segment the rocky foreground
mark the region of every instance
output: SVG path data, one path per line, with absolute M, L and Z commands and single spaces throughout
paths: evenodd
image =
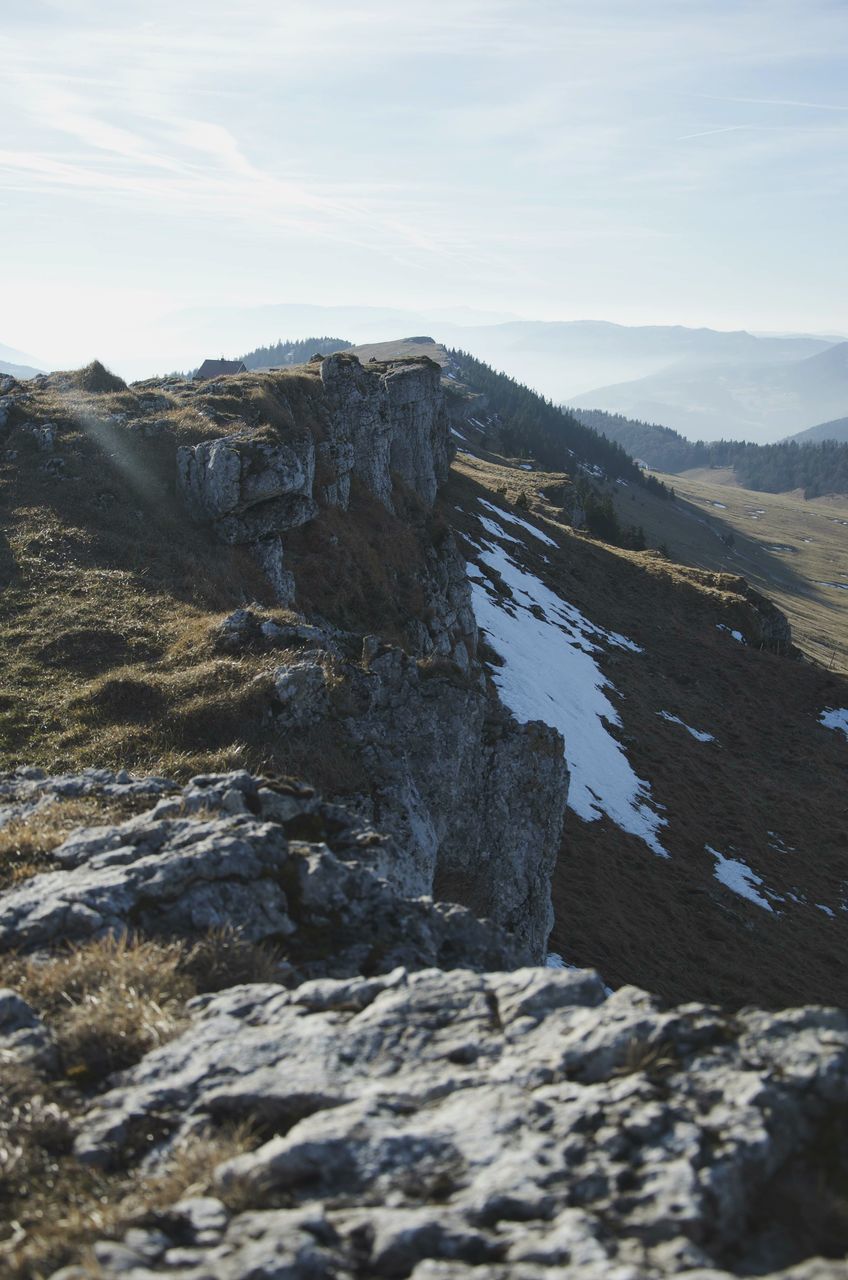
M 309 790 L 240 774 L 201 777 L 182 789 L 167 781 L 100 772 L 56 779 L 25 770 L 2 780 L 3 822 L 94 792 L 148 806 L 127 820 L 75 832 L 52 853 L 52 867 L 0 894 L 0 949 L 45 960 L 68 940 L 82 946 L 106 933 L 197 938 L 226 922 L 254 941 L 279 944 L 278 981 L 242 984 L 194 999 L 180 1033 L 89 1094 L 73 1120 L 73 1155 L 80 1169 L 165 1171 L 187 1141 L 242 1123 L 251 1140 L 213 1166 L 202 1195 L 191 1189 L 169 1205 L 140 1211 L 57 1275 L 73 1280 L 89 1275 L 205 1279 L 374 1276 L 480 1280 L 744 1275 L 847 1276 L 848 1204 L 844 1194 L 848 1076 L 848 1015 L 820 1008 L 730 1015 L 700 1004 L 668 1009 L 635 987 L 608 994 L 594 973 L 540 968 L 502 930 L 457 907 L 405 896 L 380 874 L 392 842 Z M 67 1070 L 49 1025 L 9 990 L 0 998 L 0 1061 L 26 1064 L 48 1082 Z

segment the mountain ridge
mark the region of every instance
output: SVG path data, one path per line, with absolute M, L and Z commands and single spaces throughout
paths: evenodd
M 356 1276 L 551 1277 L 565 1269 L 606 1280 L 629 1268 L 659 1278 L 702 1267 L 729 1279 L 740 1263 L 773 1277 L 817 1273 L 816 1255 L 844 1254 L 843 1144 L 822 1149 L 821 1130 L 841 1136 L 848 1075 L 848 1018 L 826 1008 L 750 1009 L 848 1000 L 840 958 L 847 922 L 842 820 L 845 750 L 836 708 L 848 706 L 848 679 L 798 653 L 785 615 L 738 574 L 676 565 L 664 551 L 623 549 L 587 532 L 589 498 L 686 522 L 688 515 L 612 446 L 531 392 L 467 357 L 367 360 L 341 352 L 299 367 L 195 382 L 176 376 L 126 386 L 99 367 L 9 387 L 0 440 L 0 498 L 8 540 L 0 545 L 0 643 L 7 680 L 0 702 L 0 1081 L 11 1104 L 0 1119 L 0 1140 L 17 1153 L 14 1180 L 0 1168 L 0 1213 L 12 1276 L 76 1275 L 92 1256 L 103 1275 L 235 1280 L 248 1272 Z M 550 423 L 560 472 L 529 452 L 494 452 L 502 440 L 543 445 Z M 815 1191 L 799 1202 L 800 1223 L 781 1208 L 799 1184 Z

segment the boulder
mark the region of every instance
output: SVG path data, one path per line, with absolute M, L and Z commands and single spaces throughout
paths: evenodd
M 15 1063 L 27 1064 L 49 1070 L 55 1065 L 58 1056 L 57 1047 L 51 1032 L 27 1002 L 15 991 L 8 989 L 0 989 L 0 1065 Z

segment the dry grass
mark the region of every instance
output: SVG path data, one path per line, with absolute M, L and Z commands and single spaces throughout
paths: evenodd
M 149 798 L 116 801 L 100 795 L 77 798 L 58 799 L 42 804 L 26 816 L 14 819 L 0 828 L 0 891 L 36 874 L 52 868 L 52 853 L 77 827 L 122 821 L 149 804 Z
M 87 366 L 74 372 L 72 376 L 75 384 L 81 391 L 92 393 L 110 393 L 126 391 L 127 385 L 122 379 L 105 368 L 100 361 L 95 360 Z
M 0 700 L 0 769 L 35 763 L 53 771 L 95 765 L 161 773 L 181 779 L 196 772 L 244 767 L 287 775 L 310 770 L 310 748 L 301 735 L 286 734 L 270 715 L 270 673 L 285 656 L 249 653 L 226 659 L 213 654 L 211 636 L 215 623 L 238 606 L 269 602 L 269 585 L 245 549 L 223 547 L 189 521 L 174 488 L 176 446 L 232 430 L 234 421 L 274 437 L 296 420 L 320 437 L 324 410 L 317 370 L 307 368 L 264 375 L 245 375 L 198 387 L 175 379 L 164 384 L 135 384 L 131 391 L 84 394 L 69 377 L 53 377 L 27 404 L 27 419 L 54 421 L 59 427 L 57 451 L 66 466 L 59 476 L 43 469 L 38 451 L 0 459 L 0 584 L 0 654 L 5 668 Z M 360 493 L 347 514 L 330 510 L 288 539 L 287 558 L 298 579 L 298 604 L 354 632 L 374 631 L 403 644 L 408 618 L 421 611 L 422 548 L 432 534 L 413 502 L 400 519 Z M 356 773 L 348 757 L 339 762 L 347 787 Z M 158 425 L 152 436 L 137 428 L 152 419 Z
M 0 1273 L 16 1277 L 47 1276 L 66 1262 L 78 1261 L 88 1241 L 118 1233 L 134 1221 L 185 1195 L 210 1192 L 214 1166 L 258 1142 L 248 1125 L 226 1127 L 197 1136 L 173 1151 L 162 1171 L 152 1176 L 125 1170 L 100 1171 L 79 1164 L 71 1153 L 74 1119 L 113 1071 L 130 1066 L 151 1049 L 177 1034 L 185 1024 L 185 1005 L 194 995 L 248 982 L 279 981 L 280 957 L 273 949 L 249 943 L 230 930 L 217 930 L 195 944 L 133 939 L 96 941 L 49 957 L 6 957 L 0 972 L 0 984 L 16 989 L 51 1027 L 59 1047 L 60 1065 L 55 1079 L 45 1079 L 27 1068 L 0 1063 L 0 1085 L 5 1101 L 0 1127 Z
M 411 617 L 421 615 L 426 605 L 420 583 L 425 572 L 424 547 L 433 538 L 433 521 L 428 522 L 412 500 L 405 516 L 391 514 L 383 505 L 355 486 L 350 512 L 329 509 L 317 520 L 288 535 L 287 549 L 299 586 L 299 599 L 306 613 L 323 616 L 341 628 L 358 634 L 377 633 L 393 644 L 408 645 L 405 629 Z
M 70 1115 L 37 1093 L 14 1102 L 5 1125 L 0 1120 L 0 1133 L 8 1159 L 4 1168 L 0 1152 L 0 1210 L 8 1203 L 4 1192 L 13 1182 L 18 1194 L 12 1201 L 17 1216 L 6 1222 L 7 1233 L 0 1245 L 0 1271 L 11 1280 L 42 1280 L 64 1265 L 80 1263 L 92 1278 L 102 1274 L 89 1247 L 98 1239 L 119 1238 L 130 1226 L 146 1224 L 183 1197 L 212 1194 L 214 1170 L 219 1164 L 255 1147 L 259 1141 L 248 1124 L 226 1126 L 196 1135 L 174 1148 L 163 1171 L 149 1175 L 103 1172 L 79 1165 L 70 1154 Z M 0 1072 L 0 1083 L 8 1083 Z
M 183 1026 L 185 1005 L 195 995 L 246 982 L 278 981 L 280 957 L 274 949 L 249 943 L 230 929 L 219 929 L 193 944 L 136 938 L 104 938 L 45 957 L 8 956 L 0 967 L 0 983 L 19 992 L 53 1031 L 59 1049 L 62 1075 L 82 1087 L 100 1083 L 106 1076 L 139 1060 L 146 1052 L 169 1039 Z
M 186 948 L 180 943 L 164 944 L 150 941 L 106 938 L 45 959 L 28 957 L 5 959 L 2 968 L 2 981 L 19 992 L 53 1030 L 59 1047 L 63 1076 L 85 1086 L 139 1060 L 146 1052 L 173 1036 L 182 1024 L 186 1001 L 198 992 L 196 984 L 181 970 Z

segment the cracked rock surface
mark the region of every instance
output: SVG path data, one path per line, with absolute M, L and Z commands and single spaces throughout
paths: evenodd
M 121 1240 L 97 1246 L 106 1274 L 202 1278 L 412 1276 L 417 1280 L 602 1277 L 613 1280 L 684 1274 L 703 1278 L 740 1273 L 845 1276 L 844 1262 L 812 1263 L 808 1258 L 832 1230 L 813 1168 L 834 1125 L 844 1127 L 848 1085 L 848 1017 L 842 1013 L 801 1009 L 778 1015 L 750 1012 L 731 1018 L 703 1005 L 666 1010 L 643 992 L 626 987 L 607 999 L 595 974 L 538 969 L 488 973 L 399 970 L 379 977 L 309 981 L 293 991 L 271 985 L 243 986 L 195 1002 L 191 1028 L 122 1076 L 81 1122 L 76 1142 L 80 1158 L 103 1163 L 119 1160 L 126 1137 L 148 1127 L 166 1144 L 199 1127 L 249 1119 L 266 1139 L 254 1150 L 221 1163 L 214 1173 L 215 1195 L 153 1215 Z
M 77 830 L 52 855 L 55 867 L 0 894 L 0 948 L 41 957 L 106 932 L 192 939 L 224 923 L 251 940 L 273 939 L 281 950 L 280 981 L 238 985 L 191 1001 L 183 1031 L 90 1094 L 71 1120 L 74 1157 L 103 1176 L 165 1172 L 186 1140 L 245 1132 L 250 1139 L 212 1155 L 202 1195 L 191 1189 L 137 1213 L 92 1248 L 100 1277 L 189 1280 L 410 1277 L 416 1280 L 656 1280 L 674 1274 L 705 1280 L 744 1274 L 810 1280 L 848 1276 L 848 1013 L 818 1008 L 730 1013 L 696 1003 L 672 1009 L 635 987 L 608 993 L 595 973 L 527 967 L 528 951 L 498 927 L 460 907 L 408 895 L 378 873 L 402 857 L 397 844 L 339 806 L 326 804 L 307 786 L 236 773 L 200 775 L 180 790 L 166 781 L 89 774 L 70 781 L 25 770 L 2 780 L 9 807 L 94 787 L 146 786 L 152 808 L 126 821 Z M 52 1032 L 20 994 L 0 991 L 0 1061 L 48 1075 L 59 1069 Z M 56 1278 L 85 1280 L 87 1264 L 65 1267 Z
M 271 789 L 246 772 L 199 776 L 178 796 L 162 798 L 151 810 L 125 822 L 75 831 L 52 855 L 59 869 L 34 876 L 0 896 L 0 950 L 34 951 L 111 934 L 193 938 L 225 925 L 249 941 L 279 943 L 301 976 L 379 972 L 403 964 L 407 966 L 470 964 L 480 968 L 521 962 L 527 953 L 496 927 L 482 923 L 462 907 L 406 897 L 373 872 L 372 865 L 391 860 L 390 841 L 335 806 L 323 804 L 309 788 Z

